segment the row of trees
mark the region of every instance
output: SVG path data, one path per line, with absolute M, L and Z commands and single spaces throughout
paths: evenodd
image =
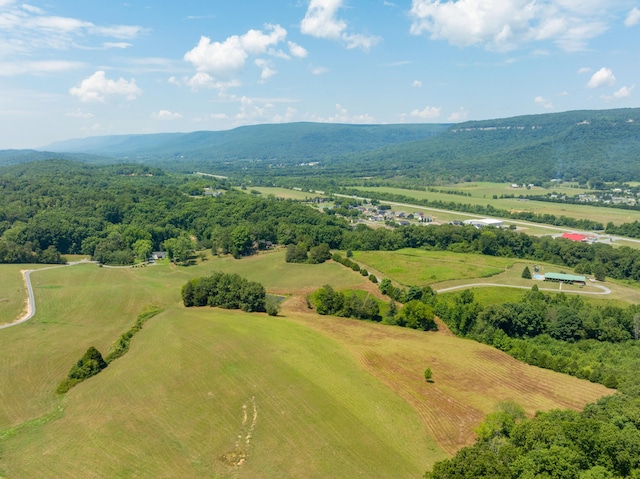
M 181 291 L 183 302 L 186 307 L 206 305 L 228 309 L 241 309 L 247 312 L 266 312 L 266 293 L 264 288 L 259 282 L 252 282 L 236 274 L 229 274 L 221 272 L 215 272 L 211 276 L 190 279 L 183 287 Z
M 377 321 L 381 320 L 380 314 L 380 309 L 377 301 L 371 295 L 367 295 L 363 302 L 356 292 L 351 292 L 347 293 L 336 291 L 329 285 L 325 285 L 314 294 L 314 302 L 318 313 L 324 315 L 332 315 Z

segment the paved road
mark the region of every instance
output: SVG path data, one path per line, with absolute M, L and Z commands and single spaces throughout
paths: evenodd
M 379 200 L 381 203 L 408 208 L 421 209 L 421 210 L 460 215 L 472 218 L 481 218 L 486 216 L 484 216 L 477 214 L 455 211 L 441 209 L 412 204 L 394 202 L 383 200 Z M 504 219 L 507 223 L 530 227 L 534 227 L 546 229 L 558 232 L 574 231 L 574 229 L 569 227 L 558 227 L 540 223 L 536 223 L 518 220 Z M 612 241 L 625 241 L 640 244 L 640 239 L 636 239 L 625 237 L 606 235 L 606 236 L 611 238 Z M 355 198 L 352 196 L 341 194 L 332 194 L 336 196 L 348 198 Z M 371 201 L 368 198 L 356 196 L 355 199 Z M 591 234 L 594 232 L 586 232 L 586 234 Z
M 77 262 L 73 262 L 62 265 L 58 265 L 39 269 L 23 271 L 24 280 L 28 295 L 27 310 L 25 314 L 16 320 L 10 323 L 0 325 L 0 329 L 4 329 L 21 324 L 31 319 L 36 314 L 36 305 L 30 277 L 31 273 L 35 272 L 64 267 L 78 264 L 97 263 L 92 261 L 81 261 Z

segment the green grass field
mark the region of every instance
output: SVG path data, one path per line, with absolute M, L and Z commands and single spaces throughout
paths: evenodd
M 392 252 L 378 251 L 359 251 L 354 253 L 355 260 L 405 286 L 422 286 L 434 283 L 453 280 L 490 277 L 502 272 L 514 263 L 514 259 L 487 256 L 475 254 L 455 253 L 407 248 Z
M 277 198 L 300 200 L 308 200 L 317 197 L 324 197 L 325 195 L 318 193 L 313 193 L 290 189 L 277 187 L 266 187 L 259 186 L 255 187 L 247 187 L 247 190 L 242 190 L 248 193 L 252 190 L 259 191 L 264 196 L 273 195 Z
M 558 407 L 578 408 L 608 391 L 602 386 L 524 365 L 489 347 L 441 333 L 427 333 L 362 321 L 319 316 L 304 306 L 304 294 L 329 282 L 338 289 L 370 289 L 369 280 L 339 264 L 307 265 L 285 264 L 282 250 L 239 260 L 211 258 L 188 268 L 165 263 L 141 268 L 109 268 L 88 264 L 36 272 L 32 277 L 38 308 L 37 317 L 26 323 L 0 331 L 0 478 L 152 477 L 281 478 L 419 477 L 435 462 L 474 440 L 473 429 L 498 401 L 512 399 L 521 403 L 527 412 Z M 184 309 L 180 304 L 180 288 L 188 278 L 206 275 L 215 270 L 234 272 L 265 283 L 268 291 L 290 294 L 278 318 L 209 308 Z M 90 345 L 105 353 L 116 338 L 133 324 L 138 313 L 151 303 L 165 310 L 151 319 L 133 340 L 131 350 L 98 375 L 76 386 L 63 399 L 55 395 L 55 388 Z M 427 386 L 422 375 L 426 363 L 434 370 L 435 382 Z M 14 277 L 10 296 L 25 298 Z M 20 267 L 6 267 L 18 276 Z
M 373 187 L 361 188 L 364 190 L 398 194 L 418 199 L 425 199 L 431 201 L 443 201 L 485 206 L 489 204 L 495 207 L 512 211 L 519 211 L 534 212 L 538 214 L 552 214 L 558 216 L 566 216 L 578 219 L 587 219 L 600 222 L 604 225 L 609 222 L 618 224 L 640 220 L 640 212 L 636 211 L 581 205 L 563 204 L 535 201 L 522 201 L 515 198 L 498 198 L 502 194 L 513 194 L 517 196 L 521 194 L 545 194 L 551 191 L 542 188 L 524 189 L 511 189 L 508 185 L 472 183 L 468 185 L 458 185 L 443 187 L 442 189 L 455 189 L 471 193 L 472 196 L 460 196 L 441 193 L 386 187 Z M 449 215 L 434 214 L 436 221 L 449 221 Z M 570 194 L 579 194 L 582 190 L 566 188 L 561 191 Z M 493 194 L 499 195 L 497 200 L 492 198 Z
M 0 264 L 0 325 L 15 320 L 21 313 L 25 311 L 26 303 L 26 294 L 21 270 L 32 269 L 38 269 L 44 267 L 43 265 L 22 265 Z

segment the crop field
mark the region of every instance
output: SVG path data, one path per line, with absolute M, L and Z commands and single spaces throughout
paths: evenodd
M 578 408 L 611 391 L 600 385 L 525 365 L 491 348 L 452 336 L 446 331 L 427 333 L 369 322 L 322 316 L 307 309 L 303 294 L 328 283 L 339 289 L 366 289 L 374 286 L 359 274 L 332 262 L 321 265 L 286 265 L 281 250 L 239 260 L 210 258 L 193 266 L 179 267 L 166 263 L 140 268 L 110 268 L 87 264 L 36 272 L 32 277 L 38 308 L 37 316 L 27 323 L 0 331 L 0 477 L 167 477 L 267 478 L 306 477 L 418 477 L 435 462 L 474 440 L 473 428 L 502 400 L 516 400 L 529 414 L 551 408 Z M 180 287 L 190 277 L 208 275 L 213 269 L 236 273 L 264 283 L 268 291 L 288 294 L 279 317 L 207 308 L 185 309 L 180 304 Z M 76 386 L 61 399 L 54 388 L 90 345 L 105 353 L 113 341 L 133 323 L 138 313 L 151 303 L 165 310 L 150 320 L 132 342 L 131 350 L 98 375 Z M 424 367 L 434 370 L 434 383 L 424 383 Z M 4 284 L 19 286 L 22 281 L 3 277 Z M 19 267 L 6 267 L 19 278 Z
M 491 277 L 502 272 L 514 263 L 514 259 L 487 256 L 475 254 L 457 253 L 406 248 L 394 252 L 376 251 L 362 251 L 354 252 L 354 259 L 359 262 L 401 284 L 408 286 L 415 285 L 419 286 L 451 280 Z
M 564 204 L 535 201 L 523 201 L 516 198 L 493 199 L 491 195 L 509 194 L 520 195 L 529 191 L 533 194 L 544 194 L 548 191 L 541 188 L 535 188 L 531 190 L 515 189 L 510 189 L 508 185 L 503 185 L 502 190 L 497 186 L 493 185 L 477 189 L 458 187 L 462 191 L 467 191 L 471 193 L 472 197 L 453 195 L 448 194 L 388 187 L 370 187 L 362 188 L 363 191 L 376 191 L 403 195 L 418 199 L 425 199 L 431 201 L 442 201 L 485 206 L 489 204 L 495 207 L 512 211 L 518 211 L 533 212 L 537 214 L 550 214 L 558 216 L 565 216 L 580 219 L 587 219 L 600 222 L 604 225 L 609 222 L 620 224 L 640 220 L 640 212 L 636 211 L 583 205 Z M 569 193 L 578 194 L 581 190 L 570 189 Z M 485 191 L 495 191 L 495 193 L 485 193 Z M 449 189 L 449 187 L 444 187 L 441 189 Z

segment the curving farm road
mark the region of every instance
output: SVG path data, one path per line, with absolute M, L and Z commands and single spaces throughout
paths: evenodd
M 23 270 L 22 272 L 28 295 L 27 302 L 27 309 L 24 315 L 23 315 L 14 321 L 10 323 L 0 325 L 0 329 L 4 329 L 21 324 L 31 319 L 35 315 L 36 307 L 35 299 L 30 276 L 32 272 L 41 271 L 69 266 L 78 264 L 97 263 L 92 261 L 80 261 L 78 262 L 73 262 L 61 265 L 57 265 L 49 267 L 33 270 Z
M 490 283 L 473 283 L 469 284 L 465 284 L 434 290 L 438 293 L 475 287 L 502 287 L 522 289 L 531 290 L 531 287 L 526 286 L 510 285 Z M 602 290 L 601 292 L 581 291 L 564 291 L 565 293 L 572 294 L 599 295 L 606 295 L 611 293 L 611 290 L 605 286 L 595 284 L 591 286 Z M 557 289 L 549 288 L 539 288 L 540 291 L 562 292 Z

